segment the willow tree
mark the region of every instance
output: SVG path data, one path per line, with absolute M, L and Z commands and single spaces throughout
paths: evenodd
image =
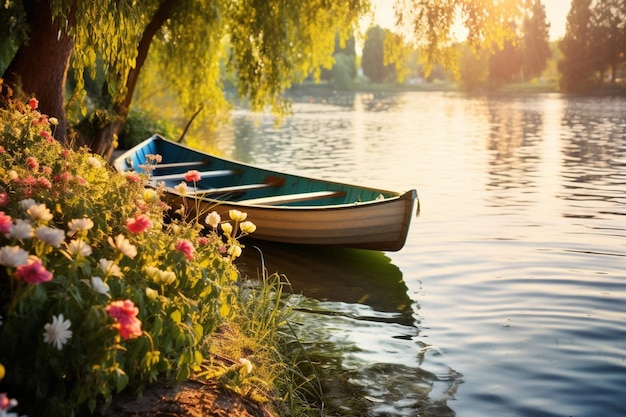
M 235 77 L 239 95 L 246 98 L 253 110 L 269 106 L 278 111 L 284 106 L 280 93 L 295 80 L 302 79 L 312 73 L 319 74 L 319 67 L 331 65 L 336 32 L 345 38 L 358 23 L 359 18 L 369 10 L 369 0 L 352 0 L 341 2 L 322 0 L 295 2 L 283 0 L 176 0 L 107 1 L 74 0 L 24 0 L 9 2 L 13 11 L 11 18 L 29 31 L 3 76 L 6 86 L 38 96 L 42 111 L 57 117 L 61 123 L 58 130 L 61 139 L 65 139 L 64 91 L 69 65 L 73 67 L 79 96 L 84 94 L 84 73 L 95 75 L 97 68 L 103 69 L 111 103 L 98 132 L 87 144 L 95 151 L 106 156 L 111 155 L 114 137 L 121 131 L 128 115 L 137 81 L 149 53 L 158 54 L 163 64 L 164 74 L 175 91 L 182 110 L 188 114 L 197 111 L 199 105 L 215 109 L 224 104 L 220 60 L 227 61 L 226 70 Z
M 395 5 L 396 22 L 405 34 L 409 34 L 412 41 L 420 50 L 420 61 L 425 64 L 424 68 L 427 74 L 435 63 L 441 64 L 457 73 L 461 49 L 458 44 L 465 41 L 476 54 L 485 49 L 502 49 L 507 41 L 512 41 L 516 38 L 512 23 L 518 21 L 523 15 L 524 0 L 396 0 Z

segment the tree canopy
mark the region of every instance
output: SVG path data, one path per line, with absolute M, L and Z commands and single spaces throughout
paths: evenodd
M 254 110 L 269 106 L 278 111 L 285 106 L 279 93 L 295 80 L 302 79 L 311 73 L 318 74 L 321 66 L 331 66 L 336 32 L 345 39 L 357 25 L 359 17 L 369 10 L 369 0 L 351 0 L 344 2 L 321 0 L 294 3 L 280 0 L 148 0 L 125 2 L 95 2 L 84 0 L 23 0 L 14 2 L 11 12 L 0 16 L 6 21 L 12 18 L 14 28 L 28 31 L 30 40 L 36 39 L 38 32 L 48 39 L 65 38 L 70 46 L 51 56 L 48 64 L 61 74 L 65 75 L 69 58 L 76 78 L 76 95 L 84 95 L 84 74 L 95 76 L 97 67 L 103 69 L 108 93 L 111 97 L 110 116 L 103 124 L 109 126 L 105 133 L 110 137 L 118 133 L 127 115 L 138 76 L 149 52 L 157 56 L 163 75 L 176 93 L 182 109 L 189 114 L 196 111 L 201 106 L 216 109 L 224 105 L 223 84 L 220 63 L 235 78 L 239 95 L 246 98 Z M 3 78 L 13 87 L 21 86 L 25 93 L 41 96 L 43 87 L 35 80 L 42 77 L 40 62 L 46 60 L 46 54 L 39 50 L 27 50 L 28 39 L 18 39 L 19 49 Z M 59 118 L 64 115 L 62 105 L 47 105 L 45 99 L 41 109 Z M 63 97 L 64 80 L 58 80 L 55 95 Z M 110 147 L 95 147 L 102 153 L 110 152 Z M 40 69 L 36 73 L 25 71 L 28 66 Z

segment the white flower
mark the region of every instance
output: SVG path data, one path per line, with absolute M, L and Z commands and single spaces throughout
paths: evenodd
M 249 374 L 253 371 L 253 366 L 250 360 L 246 358 L 240 358 L 239 361 L 240 366 L 241 364 L 241 369 L 240 371 L 242 376 L 245 376 Z
M 28 262 L 28 253 L 19 246 L 5 246 L 0 249 L 0 264 L 5 266 L 14 267 L 27 264 Z
M 231 209 L 230 211 L 229 209 L 229 216 L 232 220 L 237 221 L 244 221 L 247 217 L 247 213 L 243 212 L 240 211 L 235 209 Z
M 107 240 L 110 246 L 117 250 L 126 256 L 132 259 L 137 255 L 137 250 L 135 246 L 131 244 L 129 240 L 125 238 L 122 234 L 116 236 L 115 240 L 109 236 Z
M 98 263 L 99 269 L 107 275 L 121 277 L 124 275 L 119 267 L 114 261 L 101 258 Z
M 91 277 L 91 282 L 92 286 L 96 292 L 102 294 L 106 294 L 109 292 L 110 288 L 102 279 L 102 278 L 95 276 Z
M 14 170 L 10 170 L 9 173 L 9 179 L 14 180 L 19 178 L 19 174 Z
M 92 156 L 87 158 L 87 162 L 90 167 L 95 168 L 101 168 L 102 166 L 102 162 L 97 158 Z
M 54 247 L 59 247 L 65 238 L 65 234 L 63 230 L 54 228 L 51 228 L 47 226 L 39 226 L 35 231 L 35 236 L 44 242 Z
M 47 208 L 45 204 L 33 204 L 25 211 L 34 221 L 41 221 L 46 222 L 52 220 L 53 216 L 49 209 Z
M 86 243 L 80 239 L 70 241 L 67 245 L 67 250 L 71 255 L 76 256 L 82 256 L 86 257 L 92 254 L 92 248 Z
M 221 221 L 221 217 L 220 216 L 216 211 L 212 211 L 212 212 L 208 214 L 205 220 L 206 223 L 214 229 L 218 226 Z
M 49 343 L 55 345 L 58 350 L 61 350 L 63 345 L 66 344 L 68 339 L 72 337 L 72 331 L 70 330 L 71 324 L 71 320 L 64 320 L 63 314 L 59 314 L 58 316 L 53 316 L 52 323 L 48 323 L 44 325 L 45 332 L 43 334 L 45 343 Z
M 33 235 L 33 231 L 30 222 L 22 219 L 17 219 L 15 223 L 10 228 L 9 232 L 9 236 L 18 239 L 30 239 Z
M 26 199 L 24 199 L 20 201 L 20 205 L 25 212 L 32 206 L 37 204 L 36 201 L 30 198 Z
M 68 224 L 69 229 L 67 233 L 69 236 L 73 236 L 76 232 L 81 231 L 85 231 L 93 228 L 94 224 L 92 220 L 88 218 L 82 218 L 78 219 L 72 219 Z
M 242 232 L 249 234 L 253 233 L 256 229 L 256 225 L 253 223 L 249 221 L 243 221 L 239 226 Z

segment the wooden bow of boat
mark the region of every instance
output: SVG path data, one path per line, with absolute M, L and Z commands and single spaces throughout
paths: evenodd
M 249 220 L 258 227 L 254 233 L 254 239 L 297 244 L 336 246 L 389 251 L 396 251 L 402 248 L 406 240 L 416 204 L 419 208 L 416 190 L 412 190 L 402 193 L 304 177 L 265 169 L 213 156 L 155 135 L 121 155 L 114 162 L 115 168 L 121 172 L 132 170 L 138 172 L 150 173 L 152 186 L 164 182 L 167 191 L 168 203 L 173 207 L 184 203 L 188 208 L 190 217 L 216 210 L 224 218 L 228 218 L 228 211 L 234 209 L 247 212 Z M 144 170 L 147 157 L 151 154 L 161 155 L 162 162 Z M 185 181 L 186 173 L 190 170 L 196 170 L 198 182 Z M 185 182 L 187 190 L 184 194 L 176 191 L 180 182 Z M 195 207 L 202 211 L 196 214 Z

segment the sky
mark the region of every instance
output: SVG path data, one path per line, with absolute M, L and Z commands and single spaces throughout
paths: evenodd
M 545 6 L 547 19 L 550 24 L 550 41 L 562 38 L 565 32 L 566 18 L 570 8 L 571 0 L 542 0 Z M 393 28 L 394 17 L 392 8 L 393 0 L 372 0 L 375 10 L 375 20 L 378 25 L 388 28 Z

